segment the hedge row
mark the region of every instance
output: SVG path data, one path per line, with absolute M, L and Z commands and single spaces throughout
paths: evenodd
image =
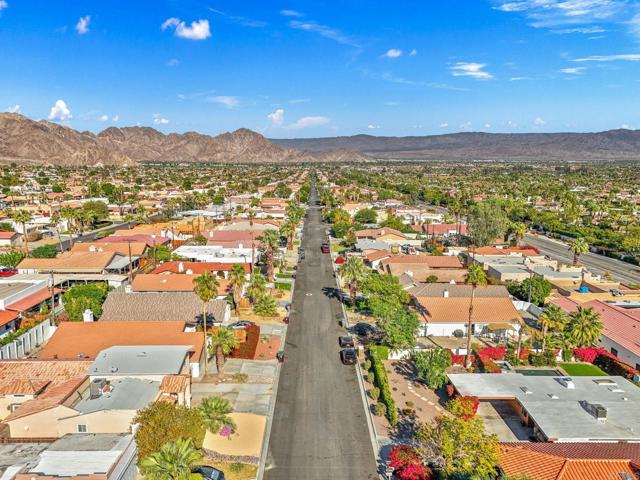
M 276 282 L 275 285 L 276 288 L 282 290 L 286 291 L 290 291 L 292 288 L 292 284 L 288 283 Z
M 386 407 L 386 416 L 392 426 L 395 427 L 398 422 L 398 414 L 395 402 L 392 395 L 386 370 L 379 355 L 385 352 L 373 347 L 369 349 L 369 354 L 372 364 L 372 370 L 374 374 L 374 383 L 380 390 L 380 399 Z
M 389 358 L 389 352 L 390 350 L 388 346 L 380 345 L 374 345 L 369 347 L 369 351 L 370 351 L 372 355 L 375 354 L 379 360 L 388 360 Z

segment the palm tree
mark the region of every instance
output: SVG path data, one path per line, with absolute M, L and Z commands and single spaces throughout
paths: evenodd
M 229 427 L 233 433 L 235 432 L 237 427 L 233 419 L 228 415 L 234 412 L 229 401 L 221 397 L 208 397 L 203 399 L 198 410 L 202 418 L 202 421 L 206 429 L 213 433 L 217 433 L 224 427 Z
M 287 249 L 291 251 L 293 248 L 293 238 L 295 234 L 295 224 L 289 219 L 287 219 L 280 228 L 280 235 L 287 238 Z
M 542 345 L 541 349 L 543 353 L 546 347 L 547 333 L 550 328 L 552 332 L 562 332 L 567 322 L 567 315 L 562 309 L 555 305 L 550 305 L 545 308 L 540 316 L 539 315 L 538 321 L 542 328 Z
M 274 278 L 273 273 L 273 266 L 274 250 L 278 247 L 280 239 L 277 231 L 272 229 L 268 229 L 257 239 L 261 241 L 266 252 L 267 260 L 267 277 L 269 282 L 272 282 Z
M 192 474 L 191 470 L 201 462 L 203 456 L 200 450 L 196 449 L 193 444 L 191 439 L 178 439 L 174 441 L 166 443 L 161 447 L 160 451 L 151 455 L 142 461 L 141 466 L 145 474 L 145 479 L 154 480 L 194 480 L 202 477 L 198 474 Z
M 56 229 L 56 232 L 59 244 L 59 247 L 61 254 L 64 250 L 63 245 L 58 224 L 59 224 L 61 217 L 59 212 L 56 212 L 51 215 L 51 221 L 54 225 Z
M 361 257 L 352 256 L 347 259 L 345 263 L 340 266 L 340 274 L 349 286 L 352 306 L 355 310 L 357 293 L 358 283 L 362 281 L 366 275 L 367 271 Z
M 252 304 L 253 302 L 254 304 L 256 299 L 266 292 L 266 286 L 267 282 L 265 276 L 257 270 L 253 270 L 250 277 L 249 282 L 247 289 L 247 293 L 249 294 Z
M 574 345 L 578 347 L 587 347 L 593 345 L 600 337 L 603 329 L 603 325 L 599 313 L 595 311 L 590 307 L 578 307 L 577 310 L 569 315 L 569 320 L 566 329 L 568 340 Z
M 225 358 L 232 351 L 240 345 L 235 335 L 234 331 L 226 327 L 220 326 L 211 336 L 211 352 L 215 354 L 216 358 L 216 365 L 218 370 L 218 374 L 220 375 L 224 366 Z
M 468 316 L 466 353 L 465 360 L 465 368 L 469 368 L 470 364 L 471 344 L 471 340 L 473 321 L 472 322 L 474 304 L 475 292 L 478 285 L 485 286 L 487 285 L 487 278 L 482 266 L 476 263 L 472 263 L 469 267 L 466 279 L 466 283 L 471 283 L 472 287 Z
M 579 260 L 581 255 L 587 253 L 589 250 L 589 245 L 583 237 L 579 237 L 571 242 L 570 246 L 570 250 L 573 254 L 573 264 L 578 266 Z
M 523 239 L 528 230 L 527 225 L 521 222 L 514 222 L 511 226 L 511 231 L 514 237 L 516 247 Z
M 246 282 L 246 275 L 244 265 L 239 263 L 233 265 L 230 272 L 228 278 L 230 282 L 232 288 L 232 292 L 236 313 L 236 315 L 239 315 L 239 308 L 242 295 L 243 288 Z
M 32 220 L 32 213 L 26 210 L 20 209 L 13 212 L 11 216 L 14 222 L 21 224 L 23 233 L 23 239 L 26 256 L 29 254 L 28 235 L 26 224 Z
M 207 346 L 207 315 L 206 311 L 207 303 L 214 299 L 217 295 L 217 292 L 219 285 L 217 278 L 209 272 L 205 272 L 193 280 L 194 287 L 194 291 L 203 303 L 203 312 L 202 321 L 205 338 L 205 374 L 208 364 L 208 352 L 206 352 Z

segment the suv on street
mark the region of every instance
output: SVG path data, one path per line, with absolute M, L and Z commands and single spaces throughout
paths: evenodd
M 355 350 L 353 349 L 345 349 L 341 350 L 340 355 L 341 360 L 344 365 L 355 365 L 357 362 L 357 355 Z
M 321 252 L 326 254 L 330 252 L 330 248 L 329 244 L 325 242 L 326 243 L 322 243 L 321 248 Z
M 339 343 L 340 347 L 345 348 L 354 348 L 355 346 L 354 340 L 353 337 L 349 336 L 340 336 L 339 339 Z

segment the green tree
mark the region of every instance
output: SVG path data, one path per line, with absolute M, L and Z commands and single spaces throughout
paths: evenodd
M 233 433 L 237 428 L 234 420 L 228 415 L 233 413 L 233 409 L 229 401 L 221 397 L 207 397 L 202 400 L 201 405 L 197 408 L 202 418 L 203 424 L 211 433 L 217 433 L 224 427 L 229 427 Z
M 401 217 L 393 215 L 394 214 L 389 213 L 386 219 L 381 224 L 382 228 L 383 227 L 394 229 L 399 231 L 403 231 L 406 227 L 406 226 L 403 222 Z
M 493 202 L 482 202 L 473 206 L 468 217 L 468 230 L 474 246 L 480 247 L 489 244 L 499 237 L 503 237 L 507 229 L 507 218 L 500 206 Z
M 195 245 L 202 246 L 207 244 L 207 240 L 205 236 L 201 234 L 198 234 L 193 237 L 193 241 Z
M 487 480 L 494 477 L 499 461 L 499 445 L 498 438 L 494 435 L 487 435 L 481 418 L 474 416 L 470 418 L 465 411 L 464 415 L 441 414 L 433 423 L 425 423 L 420 426 L 416 438 L 421 449 L 430 454 L 435 453 L 439 458 L 443 473 L 449 478 L 461 478 L 477 480 Z
M 13 225 L 9 222 L 0 222 L 0 231 L 5 232 L 13 232 L 14 230 Z
M 390 310 L 384 317 L 378 318 L 377 324 L 384 337 L 384 342 L 392 351 L 397 351 L 414 348 L 416 344 L 416 337 L 420 322 L 415 312 L 401 308 Z
M 567 315 L 562 309 L 555 305 L 548 305 L 539 317 L 538 322 L 541 327 L 542 333 L 542 344 L 541 349 L 543 353 L 546 347 L 547 333 L 550 329 L 554 333 L 562 333 L 567 323 Z
M 288 198 L 291 196 L 292 192 L 291 188 L 285 184 L 283 183 L 279 183 L 274 190 L 273 193 L 276 197 L 283 198 Z
M 222 374 L 222 370 L 224 366 L 226 356 L 239 346 L 239 342 L 233 330 L 219 325 L 211 336 L 211 353 L 216 356 L 216 363 L 218 374 Z
M 451 356 L 449 351 L 441 348 L 436 348 L 425 351 L 414 352 L 413 359 L 419 378 L 426 383 L 429 388 L 436 390 L 446 383 L 447 379 L 446 370 L 451 364 Z
M 88 309 L 91 310 L 96 320 L 100 318 L 102 311 L 102 306 L 111 288 L 105 283 L 95 283 L 91 284 L 80 284 L 70 287 L 62 296 L 62 303 L 70 321 L 82 321 L 84 311 Z
M 363 224 L 375 224 L 377 221 L 377 212 L 372 209 L 365 208 L 360 210 L 355 214 L 354 219 L 355 222 Z
M 152 454 L 158 452 L 165 443 L 181 439 L 190 439 L 196 448 L 201 448 L 206 431 L 199 413 L 196 409 L 191 409 L 187 407 L 165 402 L 153 402 L 143 409 L 138 411 L 132 423 L 139 426 L 135 434 L 135 438 L 138 449 L 138 458 L 143 459 L 148 457 Z
M 145 479 L 152 480 L 195 480 L 202 479 L 202 475 L 191 472 L 192 468 L 200 464 L 203 456 L 201 451 L 195 448 L 191 439 L 177 439 L 174 441 L 168 442 L 163 445 L 158 452 L 154 453 L 142 460 L 141 464 L 141 468 L 144 473 Z
M 465 361 L 465 368 L 469 368 L 470 364 L 471 346 L 471 338 L 473 327 L 473 317 L 475 293 L 478 285 L 483 286 L 487 286 L 487 278 L 482 266 L 474 262 L 469 267 L 466 278 L 466 282 L 472 285 L 471 295 L 468 314 L 467 335 L 467 339 Z
M 262 317 L 273 317 L 277 316 L 278 312 L 278 307 L 276 302 L 268 293 L 263 293 L 255 299 L 253 309 L 255 314 Z
M 373 273 L 366 276 L 362 283 L 362 290 L 364 294 L 368 296 L 370 301 L 373 298 L 381 299 L 394 306 L 403 306 L 408 304 L 410 299 L 409 295 L 402 286 L 398 278 L 390 274 L 381 274 Z
M 518 245 L 523 239 L 528 230 L 527 224 L 520 222 L 512 222 L 509 227 L 510 232 L 513 237 L 514 245 Z
M 21 224 L 22 228 L 23 238 L 25 253 L 27 256 L 29 253 L 28 236 L 26 224 L 31 222 L 33 218 L 31 213 L 27 210 L 20 209 L 13 212 L 11 216 L 14 222 Z
M 34 258 L 55 258 L 59 251 L 57 245 L 48 244 L 50 245 L 43 245 L 36 248 L 31 251 L 30 256 Z
M 552 290 L 552 284 L 543 277 L 535 276 L 534 277 L 525 279 L 521 282 L 514 282 L 508 285 L 509 293 L 521 300 L 526 301 L 530 301 L 536 305 L 542 306 Z
M 280 239 L 279 234 L 276 230 L 268 229 L 257 239 L 262 242 L 263 248 L 266 254 L 267 272 L 267 277 L 269 282 L 272 282 L 274 278 L 273 274 L 274 268 L 274 251 L 278 248 Z
M 89 225 L 93 226 L 99 221 L 106 219 L 109 215 L 108 206 L 104 202 L 100 201 L 90 201 L 83 204 L 81 211 L 81 215 L 83 215 Z
M 254 269 L 250 276 L 249 283 L 247 287 L 247 293 L 250 297 L 253 304 L 255 304 L 256 300 L 266 293 L 267 289 L 267 281 L 263 274 L 258 270 Z
M 573 255 L 573 264 L 578 265 L 581 256 L 589 251 L 589 245 L 583 237 L 578 237 L 570 243 L 569 249 Z
M 342 223 L 348 225 L 352 223 L 351 217 L 347 211 L 343 209 L 339 208 L 335 208 L 329 211 L 326 217 L 328 222 L 333 224 L 338 223 Z
M 202 324 L 205 338 L 205 347 L 207 344 L 207 304 L 211 301 L 216 298 L 219 285 L 217 278 L 209 272 L 206 272 L 193 279 L 194 291 L 203 304 Z M 205 374 L 208 366 L 208 352 L 205 352 Z
M 233 299 L 236 312 L 237 315 L 239 315 L 240 302 L 242 297 L 243 288 L 246 282 L 246 274 L 244 264 L 234 264 L 231 269 L 228 277 L 232 290 Z
M 357 292 L 359 284 L 365 277 L 368 269 L 365 266 L 361 257 L 351 256 L 340 266 L 339 270 L 340 274 L 346 283 L 349 285 L 351 301 L 351 305 L 355 308 L 356 304 Z
M 17 267 L 20 263 L 26 256 L 24 252 L 16 249 L 12 249 L 0 254 L 0 266 L 9 267 Z
M 291 220 L 287 219 L 281 226 L 279 232 L 281 236 L 287 238 L 287 250 L 293 250 L 294 237 L 296 229 L 296 225 Z
M 567 336 L 571 343 L 577 347 L 588 347 L 593 345 L 600 337 L 604 327 L 599 314 L 590 307 L 578 307 L 576 311 L 570 314 L 566 329 Z

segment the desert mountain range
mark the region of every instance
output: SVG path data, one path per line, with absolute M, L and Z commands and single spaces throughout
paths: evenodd
M 0 113 L 0 161 L 76 166 L 81 165 L 126 165 L 144 162 L 284 163 L 333 162 L 359 162 L 376 160 L 437 160 L 441 161 L 498 160 L 604 161 L 623 160 L 640 160 L 640 130 L 615 130 L 593 133 L 531 133 L 515 134 L 465 133 L 425 136 L 391 137 L 364 135 L 300 139 L 268 139 L 258 133 L 245 129 L 213 136 L 193 132 L 165 134 L 149 127 L 110 127 L 97 134 L 77 131 L 69 127 L 46 121 L 35 121 L 17 113 Z

